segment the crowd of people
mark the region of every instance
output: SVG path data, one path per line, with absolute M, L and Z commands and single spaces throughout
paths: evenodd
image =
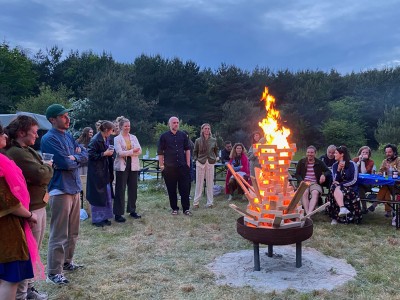
M 0 299 L 47 299 L 47 295 L 36 290 L 33 278 L 46 278 L 47 282 L 59 285 L 70 283 L 64 274 L 85 268 L 73 260 L 79 232 L 81 197 L 82 189 L 81 176 L 87 176 L 86 198 L 90 204 L 92 224 L 97 227 L 111 226 L 112 222 L 125 223 L 125 212 L 133 219 L 141 219 L 137 209 L 137 185 L 140 168 L 139 157 L 143 151 L 136 136 L 130 133 L 130 120 L 122 116 L 113 121 L 101 120 L 96 123 L 96 134 L 91 127 L 84 128 L 80 137 L 76 141 L 68 131 L 70 124 L 69 110 L 57 103 L 47 107 L 46 116 L 53 127 L 41 139 L 41 152 L 43 157 L 31 147 L 38 137 L 38 122 L 30 116 L 20 115 L 5 128 L 0 125 L 0 183 L 2 193 L 0 199 Z M 254 169 L 260 166 L 252 146 L 247 151 L 243 143 L 224 142 L 224 149 L 219 151 L 216 138 L 212 134 L 210 123 L 201 125 L 200 134 L 193 145 L 187 133 L 179 130 L 179 118 L 171 117 L 168 121 L 169 130 L 160 135 L 157 147 L 159 167 L 163 175 L 173 217 L 179 214 L 178 192 L 183 215 L 192 216 L 190 208 L 190 192 L 194 159 L 196 184 L 193 202 L 193 208 L 199 208 L 206 183 L 206 208 L 213 208 L 214 167 L 217 162 L 231 165 L 233 169 L 251 184 L 250 176 L 254 176 Z M 327 211 L 331 219 L 331 224 L 360 222 L 363 214 L 375 211 L 376 203 L 368 207 L 360 204 L 359 198 L 365 198 L 372 186 L 357 183 L 358 173 L 373 173 L 375 163 L 371 158 L 371 149 L 366 146 L 361 147 L 356 157 L 351 159 L 347 147 L 330 145 L 323 156 L 316 158 L 316 147 L 308 146 L 306 156 L 299 161 L 294 175 L 298 182 L 305 181 L 310 183 L 302 197 L 302 204 L 306 214 L 312 212 L 321 201 L 324 187 L 328 189 L 326 200 L 329 204 Z M 390 144 L 384 147 L 385 157 L 377 173 L 387 174 L 400 168 L 400 161 L 396 146 Z M 47 277 L 40 259 L 39 252 L 46 228 L 46 208 L 47 204 L 51 213 L 47 257 Z M 224 187 L 229 201 L 233 199 L 235 191 L 242 196 L 243 191 L 228 168 Z M 390 200 L 396 187 L 383 186 L 377 195 L 377 200 Z M 261 140 L 261 134 L 255 131 L 251 136 L 251 146 Z M 392 209 L 388 205 L 385 209 L 387 216 L 392 216 Z M 52 154 L 52 160 L 43 159 L 45 154 Z

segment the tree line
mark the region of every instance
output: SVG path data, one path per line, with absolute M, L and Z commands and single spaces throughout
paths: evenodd
M 143 144 L 155 142 L 157 124 L 165 123 L 172 114 L 197 130 L 202 123 L 210 123 L 219 140 L 241 141 L 248 145 L 251 132 L 260 130 L 257 123 L 266 115 L 264 103 L 259 100 L 265 85 L 276 99 L 276 108 L 281 111 L 281 124 L 291 130 L 290 140 L 301 148 L 311 144 L 323 148 L 329 144 L 344 144 L 353 149 L 366 144 L 375 149 L 387 142 L 399 144 L 400 67 L 370 70 L 342 75 L 333 69 L 329 72 L 306 70 L 294 72 L 287 70 L 273 71 L 266 67 L 258 67 L 251 71 L 244 70 L 232 65 L 221 64 L 215 71 L 209 68 L 201 69 L 193 60 L 183 61 L 178 58 L 167 59 L 159 55 L 140 55 L 131 63 L 120 63 L 114 60 L 110 53 L 97 54 L 90 51 L 72 51 L 64 56 L 63 50 L 56 46 L 33 54 L 19 47 L 12 48 L 4 41 L 0 46 L 0 113 L 27 111 L 43 114 L 48 105 L 55 102 L 74 108 L 73 117 L 73 130 L 77 131 L 87 126 L 93 126 L 98 119 L 114 120 L 117 116 L 123 115 L 131 120 L 133 130 Z

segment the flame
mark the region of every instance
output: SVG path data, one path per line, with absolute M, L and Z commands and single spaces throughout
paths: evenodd
M 263 130 L 267 145 L 276 145 L 280 148 L 290 148 L 288 143 L 287 138 L 290 134 L 290 130 L 282 126 L 280 130 L 278 126 L 278 121 L 280 117 L 279 111 L 275 110 L 273 106 L 275 102 L 275 98 L 271 95 L 270 95 L 268 91 L 268 87 L 266 87 L 262 95 L 261 101 L 265 101 L 265 106 L 267 113 L 267 118 L 265 118 L 258 124 Z

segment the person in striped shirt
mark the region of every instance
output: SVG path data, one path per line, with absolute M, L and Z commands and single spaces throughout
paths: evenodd
M 307 188 L 302 197 L 302 204 L 306 214 L 307 214 L 313 211 L 317 205 L 318 199 L 322 193 L 322 189 L 321 185 L 326 181 L 327 176 L 329 176 L 331 172 L 324 162 L 316 158 L 316 148 L 311 145 L 307 147 L 306 153 L 306 157 L 301 159 L 298 163 L 296 169 L 295 177 L 300 185 L 300 181 L 305 181 L 310 183 L 309 187 Z

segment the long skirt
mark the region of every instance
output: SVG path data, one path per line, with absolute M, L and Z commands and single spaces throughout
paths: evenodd
M 112 202 L 111 191 L 111 187 L 109 183 L 107 186 L 107 199 L 106 206 L 97 206 L 91 205 L 92 221 L 92 223 L 97 223 L 109 219 L 113 217 Z
M 353 223 L 359 224 L 362 219 L 360 200 L 359 201 L 357 186 L 353 187 L 339 187 L 343 194 L 343 198 L 344 206 L 351 212 L 345 216 L 339 217 L 340 208 L 335 200 L 333 195 L 337 185 L 333 184 L 332 185 L 329 192 L 327 196 L 327 200 L 330 204 L 328 207 L 328 213 L 331 218 L 336 220 L 340 223 L 346 223 L 344 224 Z

